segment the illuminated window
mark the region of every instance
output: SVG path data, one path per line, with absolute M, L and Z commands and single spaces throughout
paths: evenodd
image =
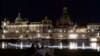
M 77 39 L 78 38 L 78 34 L 69 34 L 69 39 Z
M 6 26 L 6 23 L 4 21 L 3 25 Z

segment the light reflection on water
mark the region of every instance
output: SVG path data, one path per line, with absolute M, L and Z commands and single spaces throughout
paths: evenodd
M 2 49 L 4 49 L 6 45 L 5 42 L 2 42 Z
M 59 42 L 53 45 L 48 44 L 50 45 L 43 45 L 49 48 L 57 48 L 61 49 L 65 48 L 72 49 L 91 49 L 95 50 L 100 51 L 100 47 L 99 43 L 95 42 L 88 42 L 90 41 L 86 42 L 83 42 L 79 43 L 81 42 L 70 41 L 67 43 Z M 11 48 L 17 49 L 21 49 L 28 48 L 32 46 L 32 42 L 21 42 L 23 41 L 13 43 L 11 42 L 3 42 L 5 41 L 1 42 L 1 45 L 0 45 L 2 49 Z M 41 43 L 37 44 L 41 47 Z

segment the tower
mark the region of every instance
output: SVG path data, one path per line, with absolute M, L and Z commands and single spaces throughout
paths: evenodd
M 5 17 L 3 22 L 2 20 L 2 26 L 6 26 L 10 24 L 10 21 L 7 19 Z
M 15 22 L 16 23 L 21 23 L 23 20 L 20 15 L 20 13 L 18 13 L 18 17 L 16 17 Z
M 63 13 L 60 17 L 60 22 L 59 23 L 61 27 L 67 27 L 71 25 L 70 16 L 69 16 L 67 11 L 67 7 L 64 7 L 63 9 Z

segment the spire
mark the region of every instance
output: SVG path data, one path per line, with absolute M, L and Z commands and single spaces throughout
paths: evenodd
M 67 13 L 67 7 L 64 7 L 63 9 L 63 13 Z
M 18 17 L 20 17 L 20 13 L 18 13 Z
M 60 17 L 60 25 L 64 27 L 66 27 L 70 26 L 71 22 L 70 21 L 70 17 L 67 11 L 67 7 L 63 7 L 63 13 Z
M 49 19 L 47 18 L 49 17 L 45 16 L 45 20 Z
M 18 13 L 18 15 L 15 20 L 15 23 L 21 23 L 23 20 L 20 15 L 20 13 Z
M 4 18 L 4 22 L 5 21 L 8 19 Z

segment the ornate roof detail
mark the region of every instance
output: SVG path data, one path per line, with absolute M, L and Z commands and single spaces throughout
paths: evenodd
M 15 22 L 16 23 L 20 23 L 24 20 L 20 17 L 20 13 L 18 13 L 18 17 L 16 17 Z

